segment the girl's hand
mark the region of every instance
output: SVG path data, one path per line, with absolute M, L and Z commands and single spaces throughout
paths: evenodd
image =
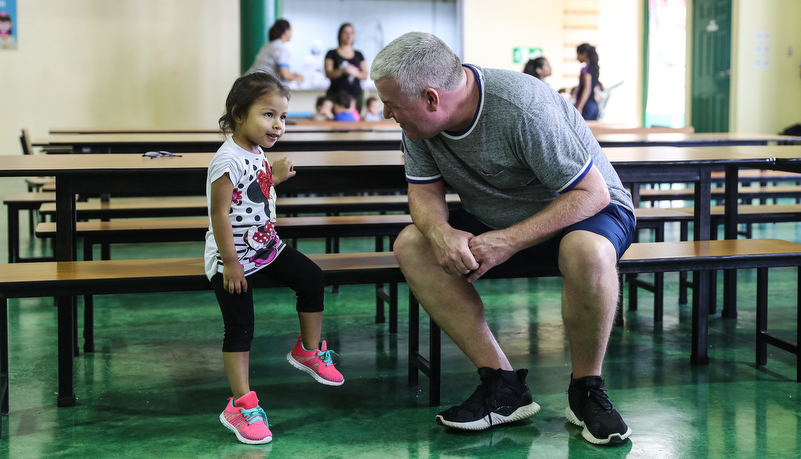
M 247 291 L 247 283 L 242 265 L 237 261 L 236 263 L 224 265 L 223 276 L 223 288 L 230 294 L 239 294 Z
M 291 161 L 290 161 L 285 157 L 274 162 L 272 166 L 272 173 L 274 185 L 278 185 L 278 184 L 283 182 L 290 178 L 295 176 L 296 172 L 294 171 L 294 167 Z

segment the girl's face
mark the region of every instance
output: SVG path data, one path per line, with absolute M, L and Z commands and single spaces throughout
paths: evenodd
M 281 95 L 265 94 L 256 100 L 251 106 L 247 113 L 235 119 L 236 125 L 233 135 L 233 139 L 240 147 L 254 154 L 259 154 L 259 146 L 271 148 L 284 133 L 289 101 Z
M 577 51 L 577 60 L 582 63 L 586 63 L 589 62 L 588 54 L 586 52 L 582 53 L 578 53 Z
M 355 33 L 353 27 L 348 26 L 343 29 L 340 35 L 340 43 L 343 45 L 353 45 L 355 38 Z
M 8 35 L 12 27 L 12 23 L 10 21 L 4 20 L 0 20 L 0 35 Z

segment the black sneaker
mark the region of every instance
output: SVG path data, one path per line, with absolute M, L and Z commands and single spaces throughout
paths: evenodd
M 601 445 L 622 443 L 632 434 L 632 430 L 628 427 L 619 414 L 614 408 L 604 389 L 604 380 L 599 376 L 593 376 L 577 379 L 572 379 L 572 374 L 568 392 L 568 398 L 569 404 L 565 411 L 566 418 L 573 424 L 583 428 L 582 436 L 591 443 Z
M 536 415 L 540 410 L 540 406 L 533 401 L 528 387 L 525 381 L 527 370 L 523 369 L 515 371 L 494 370 L 490 368 L 484 367 L 478 370 L 479 375 L 482 382 L 468 399 L 459 406 L 453 407 L 439 413 L 435 419 L 438 424 L 454 428 L 469 430 L 483 430 L 495 425 L 522 420 Z

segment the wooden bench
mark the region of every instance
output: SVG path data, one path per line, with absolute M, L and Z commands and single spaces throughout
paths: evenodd
M 202 258 L 143 260 L 58 262 L 15 265 L 0 265 L 0 295 L 4 298 L 64 296 L 201 290 L 207 290 L 211 287 L 205 276 Z M 771 335 L 767 329 L 767 269 L 774 267 L 798 267 L 801 263 L 801 244 L 773 239 L 744 239 L 720 241 L 688 241 L 633 244 L 618 264 L 621 277 L 628 273 L 691 271 L 707 272 L 711 270 L 757 268 L 757 364 L 765 365 L 767 361 L 767 344 L 775 346 L 799 356 L 798 345 Z M 324 270 L 326 281 L 341 284 L 359 284 L 388 283 L 395 286 L 404 279 L 391 252 L 377 253 L 309 255 Z M 419 329 L 419 306 L 410 294 L 409 323 L 409 383 L 416 385 L 421 371 L 430 377 L 430 404 L 438 406 L 440 398 L 440 331 L 434 322 L 430 329 L 430 355 L 427 360 L 420 352 Z M 58 304 L 59 366 L 59 406 L 74 405 L 74 304 L 62 304 Z M 708 304 L 697 300 L 693 306 L 692 363 L 708 364 Z M 0 356 L 0 372 L 8 373 L 7 342 L 7 302 L 0 311 L 3 335 L 0 340 L 4 355 Z M 510 278 L 556 276 L 559 272 L 523 269 L 497 277 Z M 397 317 L 397 287 L 389 291 L 390 317 Z M 264 278 L 254 287 L 272 287 L 280 285 Z M 2 396 L 3 413 L 8 411 L 8 395 L 6 391 Z M 797 378 L 801 381 L 801 372 L 797 372 Z
M 127 220 L 77 222 L 77 235 L 83 238 L 84 261 L 93 260 L 93 247 L 98 244 L 153 242 L 170 242 L 203 241 L 209 225 L 208 218 L 195 219 Z M 381 215 L 310 216 L 304 217 L 280 217 L 277 222 L 277 228 L 281 237 L 286 239 L 357 237 L 375 237 L 375 252 L 385 251 L 384 238 L 389 237 L 388 247 L 391 247 L 395 237 L 404 227 L 412 223 L 409 213 Z M 94 302 L 91 295 L 85 295 L 84 300 L 84 352 L 94 352 L 93 325 Z M 56 224 L 51 221 L 38 224 L 36 234 L 41 237 L 50 238 L 55 236 Z M 376 323 L 383 323 L 385 319 L 381 302 L 377 300 Z M 326 252 L 338 252 L 338 245 Z M 331 284 L 336 292 L 339 284 Z M 397 325 L 391 324 L 389 328 L 394 329 Z M 103 256 L 106 261 L 111 257 Z M 76 356 L 78 351 L 76 343 Z
M 8 375 L 8 298 L 49 297 L 72 297 L 78 295 L 88 295 L 211 290 L 211 285 L 205 275 L 203 258 L 178 259 L 110 260 L 67 262 L 50 262 L 15 264 L 0 264 L 0 296 L 3 300 L 0 311 L 0 373 Z M 330 254 L 308 255 L 322 269 L 328 282 L 340 285 L 357 284 L 389 284 L 389 290 L 377 290 L 379 298 L 389 304 L 390 332 L 397 333 L 397 284 L 403 280 L 392 252 L 378 253 Z M 75 303 L 58 301 L 58 331 L 59 375 L 58 406 L 75 406 L 74 381 Z M 255 288 L 285 287 L 283 283 L 264 277 L 257 277 L 250 285 Z M 9 406 L 7 386 L 0 395 L 0 413 L 7 414 Z
M 208 218 L 194 219 L 124 220 L 76 222 L 77 235 L 84 239 L 84 261 L 93 259 L 92 249 L 94 245 L 108 243 L 203 241 L 209 225 Z M 399 231 L 412 222 L 410 214 L 387 214 L 383 215 L 306 216 L 298 217 L 278 217 L 276 226 L 280 236 L 285 239 L 332 237 L 377 237 L 377 251 L 381 251 L 378 245 L 383 237 L 394 237 Z M 56 233 L 56 222 L 41 222 L 36 229 L 36 236 L 44 238 L 54 238 Z
M 798 201 L 801 197 L 801 185 L 770 185 L 768 186 L 744 186 L 739 188 L 738 193 L 740 201 L 747 203 L 757 199 L 764 203 L 766 199 L 792 198 Z M 636 197 L 633 196 L 636 202 L 650 202 L 682 200 L 685 201 L 693 201 L 694 189 L 691 187 L 684 188 L 665 189 L 649 188 L 640 188 L 636 193 Z M 722 187 L 716 187 L 711 189 L 711 198 L 716 201 L 722 201 L 725 197 L 725 189 Z
M 672 207 L 668 208 L 652 207 L 652 208 L 635 208 L 638 230 L 647 228 L 653 230 L 655 243 L 664 241 L 665 224 L 671 222 L 679 222 L 679 240 L 688 240 L 688 224 L 693 221 L 694 207 Z M 747 226 L 740 234 L 750 239 L 752 235 L 752 225 L 762 223 L 801 222 L 801 204 L 738 205 L 738 223 Z M 663 296 L 663 273 L 655 273 L 654 283 L 644 281 L 631 274 L 629 278 L 629 304 L 631 310 L 636 310 L 638 302 L 638 288 L 642 288 L 654 293 L 655 311 L 662 311 L 661 305 Z M 717 228 L 725 223 L 725 206 L 711 206 L 712 238 L 716 238 Z M 679 304 L 687 304 L 687 289 L 692 286 L 687 280 L 687 273 L 683 271 L 680 275 L 679 286 Z M 716 304 L 710 306 L 710 313 L 716 313 Z M 635 237 L 635 242 L 639 242 L 639 232 Z M 655 322 L 662 318 L 654 316 Z
M 6 195 L 3 202 L 7 207 L 7 227 L 8 251 L 9 263 L 13 263 L 31 261 L 42 261 L 53 260 L 53 257 L 20 257 L 20 223 L 19 212 L 27 210 L 29 213 L 29 224 L 30 234 L 34 234 L 34 212 L 39 209 L 43 203 L 51 202 L 55 202 L 55 192 L 19 192 Z
M 149 198 L 116 198 L 109 200 L 102 200 L 80 201 L 76 202 L 76 215 L 79 220 L 92 219 L 133 218 L 177 217 L 188 216 L 202 216 L 207 215 L 207 204 L 205 196 L 193 196 L 189 197 L 183 197 L 179 200 L 173 199 Z M 53 200 L 42 204 L 39 209 L 41 215 L 54 218 L 56 214 L 56 205 Z
M 76 212 L 78 220 L 91 219 L 140 218 L 207 215 L 207 205 L 204 197 L 199 196 L 181 199 L 180 201 L 149 198 L 116 198 L 106 202 L 96 200 L 76 203 Z M 291 216 L 322 213 L 333 216 L 348 212 L 391 212 L 395 211 L 408 212 L 408 197 L 404 194 L 390 195 L 326 196 L 280 197 L 276 203 L 280 215 Z M 56 209 L 55 202 L 49 202 L 41 205 L 39 209 L 40 214 L 54 220 Z M 446 194 L 446 200 L 450 206 L 455 207 L 461 205 L 457 194 Z M 338 252 L 338 239 L 334 237 L 327 237 L 328 251 Z M 17 226 L 9 226 L 9 238 L 19 236 L 12 233 Z M 22 261 L 18 257 L 8 262 Z
M 738 169 L 738 181 L 743 184 L 759 183 L 762 187 L 771 184 L 777 185 L 780 182 L 792 182 L 797 185 L 801 184 L 801 174 L 789 172 L 765 169 Z M 712 182 L 718 184 L 724 184 L 726 175 L 724 171 L 712 171 L 711 176 Z
M 712 270 L 757 268 L 756 303 L 757 318 L 756 329 L 756 364 L 767 365 L 767 344 L 773 345 L 796 355 L 796 380 L 801 382 L 801 363 L 798 344 L 801 340 L 801 313 L 796 322 L 797 338 L 796 342 L 787 341 L 769 333 L 767 320 L 768 310 L 768 269 L 778 267 L 801 267 L 801 244 L 777 239 L 741 239 L 716 241 L 687 241 L 632 244 L 622 257 L 618 265 L 621 281 L 626 274 L 695 271 L 698 275 Z M 410 367 L 409 385 L 417 385 L 420 371 L 429 377 L 429 401 L 432 406 L 439 405 L 440 395 L 441 349 L 441 333 L 437 324 L 430 320 L 428 360 L 420 353 L 419 330 L 419 305 L 410 292 L 409 299 L 409 363 Z M 692 348 L 691 361 L 695 364 L 708 364 L 708 304 L 695 299 L 692 310 Z M 559 273 L 522 269 L 513 273 L 498 277 L 509 278 L 542 277 Z M 797 301 L 801 310 L 801 300 Z

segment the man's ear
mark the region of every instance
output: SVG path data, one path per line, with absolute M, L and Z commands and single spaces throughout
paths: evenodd
M 436 111 L 440 103 L 440 96 L 437 90 L 433 88 L 428 88 L 424 90 L 423 97 L 425 101 L 427 109 L 430 111 Z

